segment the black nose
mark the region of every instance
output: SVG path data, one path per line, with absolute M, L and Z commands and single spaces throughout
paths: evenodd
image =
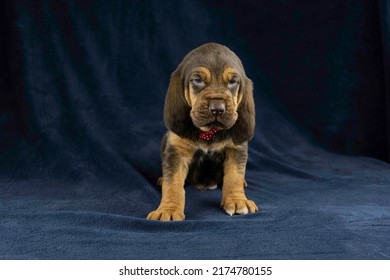
M 209 109 L 211 113 L 215 116 L 219 116 L 223 114 L 224 114 L 225 110 L 225 103 L 222 101 L 211 101 L 209 105 Z

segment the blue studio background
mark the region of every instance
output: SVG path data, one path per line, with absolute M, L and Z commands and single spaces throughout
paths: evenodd
M 0 12 L 0 250 L 1 259 L 390 259 L 390 141 L 390 0 L 248 1 L 175 1 L 2 1 Z M 210 41 L 227 45 L 241 58 L 248 75 L 254 82 L 257 127 L 255 136 L 250 143 L 247 171 L 247 193 L 262 209 L 256 214 L 228 217 L 220 207 L 221 190 L 200 192 L 190 186 L 186 187 L 186 221 L 166 223 L 145 220 L 147 213 L 158 206 L 162 192 L 154 184 L 160 173 L 160 142 L 165 130 L 162 119 L 163 105 L 170 74 L 189 50 Z

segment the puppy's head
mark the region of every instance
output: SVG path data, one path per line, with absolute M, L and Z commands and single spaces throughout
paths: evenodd
M 212 42 L 201 46 L 187 54 L 183 60 L 172 74 L 166 97 L 164 112 L 165 124 L 170 130 L 183 137 L 193 137 L 201 131 L 207 131 L 213 128 L 225 131 L 224 135 L 230 136 L 237 145 L 248 140 L 254 135 L 255 117 L 252 82 L 246 75 L 240 59 L 227 47 Z

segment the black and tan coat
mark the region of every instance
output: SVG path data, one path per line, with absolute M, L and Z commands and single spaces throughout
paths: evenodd
M 252 82 L 246 75 L 240 59 L 227 47 L 213 43 L 208 43 L 188 53 L 178 67 L 172 74 L 166 97 L 164 111 L 164 120 L 168 130 L 162 141 L 162 168 L 163 176 L 159 179 L 162 186 L 162 198 L 159 207 L 148 215 L 147 219 L 158 220 L 184 220 L 185 196 L 184 184 L 187 182 L 202 189 L 212 189 L 222 184 L 222 200 L 221 205 L 229 215 L 253 213 L 258 211 L 256 204 L 247 198 L 244 190 L 246 186 L 245 173 L 248 154 L 248 141 L 253 137 L 255 126 L 255 113 Z

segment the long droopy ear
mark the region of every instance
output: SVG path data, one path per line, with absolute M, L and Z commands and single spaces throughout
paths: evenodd
M 252 81 L 248 78 L 244 76 L 239 92 L 239 98 L 241 98 L 241 102 L 239 103 L 237 111 L 238 113 L 238 118 L 234 126 L 232 127 L 231 136 L 235 144 L 238 145 L 249 140 L 253 137 L 255 130 L 255 108 L 253 94 L 253 85 Z
M 169 86 L 167 92 L 165 101 L 164 112 L 164 121 L 167 128 L 180 136 L 185 136 L 189 134 L 191 129 L 193 125 L 191 120 L 190 115 L 191 108 L 186 101 L 184 95 L 184 76 L 182 72 L 182 65 L 179 65 L 177 69 L 172 73 Z

